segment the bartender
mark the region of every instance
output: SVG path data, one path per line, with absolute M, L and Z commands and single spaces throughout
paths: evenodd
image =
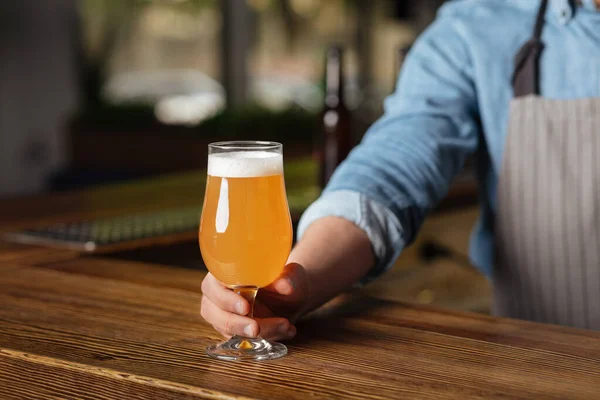
M 320 198 L 303 214 L 298 231 L 299 240 L 281 277 L 263 292 L 255 313 L 258 319 L 248 319 L 249 304 L 208 275 L 203 284 L 202 316 L 224 335 L 262 336 L 269 339 L 289 339 L 296 334 L 294 319 L 357 283 L 374 279 L 387 269 L 416 236 L 425 217 L 443 197 L 468 156 L 476 153 L 482 213 L 473 233 L 470 248 L 471 261 L 494 283 L 493 311 L 494 315 L 596 330 L 600 329 L 600 0 L 456 0 L 443 5 L 436 20 L 416 42 L 404 65 L 396 92 L 385 101 L 385 113 L 335 173 Z

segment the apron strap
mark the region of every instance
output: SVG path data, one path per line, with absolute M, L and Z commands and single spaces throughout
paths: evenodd
M 544 46 L 541 37 L 545 21 L 545 17 L 548 5 L 548 0 L 542 0 L 537 16 L 532 38 L 526 42 L 516 55 L 515 60 L 515 65 L 512 82 L 514 97 L 520 97 L 530 95 L 540 95 L 540 81 L 539 74 L 540 70 L 539 63 L 540 57 Z

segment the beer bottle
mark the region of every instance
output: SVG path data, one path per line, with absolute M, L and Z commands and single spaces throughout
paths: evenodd
M 320 125 L 321 141 L 318 155 L 320 159 L 320 180 L 321 188 L 325 186 L 340 163 L 347 157 L 353 146 L 351 127 L 351 115 L 344 101 L 343 51 L 342 46 L 332 46 L 327 49 L 325 72 L 325 101 L 324 108 L 320 116 Z

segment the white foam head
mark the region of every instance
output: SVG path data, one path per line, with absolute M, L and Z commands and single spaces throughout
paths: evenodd
M 256 151 L 218 153 L 209 155 L 208 160 L 208 175 L 218 177 L 237 178 L 256 177 L 278 175 L 283 174 L 283 159 L 281 154 L 258 150 Z

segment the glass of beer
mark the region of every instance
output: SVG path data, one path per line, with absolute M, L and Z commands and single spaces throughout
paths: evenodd
M 203 259 L 209 271 L 223 284 L 249 301 L 251 310 L 248 316 L 252 318 L 254 302 L 258 289 L 266 286 L 273 282 L 282 272 L 290 252 L 292 244 L 292 227 L 284 180 L 282 147 L 281 143 L 253 141 L 234 141 L 209 144 L 206 190 L 199 231 L 199 242 Z M 261 338 L 235 336 L 225 342 L 209 346 L 206 351 L 209 356 L 224 360 L 239 360 L 248 359 L 261 360 L 279 358 L 288 352 L 284 345 L 267 341 Z

